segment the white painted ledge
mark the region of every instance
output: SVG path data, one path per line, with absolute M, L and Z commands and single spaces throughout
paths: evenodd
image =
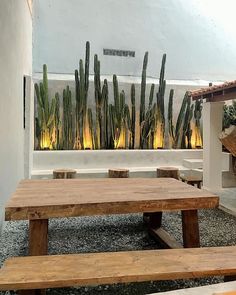
M 173 166 L 179 168 L 180 171 L 189 170 L 183 166 L 183 160 L 190 158 L 202 158 L 202 150 L 92 150 L 90 151 L 33 151 L 33 168 L 31 172 L 31 177 L 35 178 L 38 177 L 44 177 L 52 175 L 52 170 L 60 168 L 68 168 L 75 169 L 80 176 L 90 175 L 92 176 L 99 175 L 106 175 L 109 168 L 125 168 L 129 169 L 132 175 L 143 177 L 148 175 L 150 177 L 155 177 L 157 168 L 161 166 Z

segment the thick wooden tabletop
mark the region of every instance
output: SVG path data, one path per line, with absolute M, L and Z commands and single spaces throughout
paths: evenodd
M 104 179 L 62 179 L 32 180 L 24 180 L 20 182 L 15 192 L 10 199 L 6 206 L 5 213 L 5 220 L 41 219 L 45 219 L 57 217 L 66 217 L 130 213 L 167 211 L 188 210 L 192 210 L 204 208 L 214 208 L 219 206 L 219 197 L 207 191 L 201 190 L 180 181 L 170 178 L 138 178 L 116 179 L 102 178 Z

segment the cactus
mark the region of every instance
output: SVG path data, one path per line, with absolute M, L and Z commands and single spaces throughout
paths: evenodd
M 170 147 L 172 148 L 174 140 L 174 134 L 173 117 L 173 103 L 174 91 L 175 90 L 171 89 L 169 95 L 168 112 L 168 130 L 170 142 Z
M 54 126 L 54 132 L 55 136 L 54 145 L 54 149 L 59 150 L 60 148 L 60 102 L 59 93 L 56 93 L 55 96 L 55 109 Z
M 202 141 L 201 126 L 200 121 L 202 113 L 202 106 L 203 100 L 201 99 L 197 100 L 195 102 L 194 114 L 195 124 L 194 129 L 195 127 L 195 147 L 200 148 L 198 147 L 202 147 Z
M 189 98 L 188 92 L 186 92 L 183 99 L 179 114 L 177 120 L 175 130 L 174 144 L 174 148 L 176 148 L 178 147 L 181 134 L 183 121 L 184 119 L 186 109 L 188 100 Z
M 54 97 L 49 103 L 48 84 L 47 71 L 47 67 L 44 63 L 43 68 L 43 82 L 40 82 L 39 85 L 35 82 L 35 92 L 37 100 L 37 110 L 38 114 L 37 121 L 37 128 L 40 129 L 36 132 L 39 134 L 40 132 L 40 135 L 38 139 L 39 141 L 39 145 L 40 149 L 50 149 L 53 147 L 52 144 L 52 139 L 53 127 L 55 111 L 56 104 L 56 100 Z
M 103 110 L 101 121 L 101 148 L 105 149 L 106 148 L 108 147 L 109 143 L 109 139 L 108 120 L 108 84 L 106 79 L 105 79 L 103 84 L 102 93 L 102 112 Z
M 191 105 L 191 100 L 189 96 L 187 99 L 187 103 L 186 110 L 183 123 L 182 137 L 181 144 L 181 148 L 183 149 L 187 148 L 191 148 L 191 140 L 192 132 L 190 124 L 191 121 L 193 116 L 193 111 L 194 105 Z
M 165 130 L 165 118 L 164 99 L 166 86 L 166 82 L 164 78 L 165 72 L 166 54 L 163 54 L 160 74 L 159 81 L 159 86 L 157 94 L 157 107 L 156 114 L 157 118 L 154 120 L 156 120 L 156 124 L 154 132 L 154 140 L 155 140 L 154 144 L 154 148 L 163 148 L 164 144 Z
M 67 86 L 66 89 L 63 90 L 63 149 L 65 150 L 69 150 L 73 148 L 73 143 L 72 118 L 72 106 L 71 91 L 69 88 L 69 86 Z
M 136 120 L 136 115 L 135 98 L 135 86 L 133 83 L 131 86 L 131 130 L 130 147 L 132 149 L 134 149 L 135 145 L 135 140 Z
M 102 105 L 101 84 L 100 77 L 100 62 L 98 59 L 97 55 L 95 53 L 94 58 L 94 85 L 95 93 L 96 113 L 96 148 L 99 149 L 101 148 L 101 135 L 102 113 L 101 109 Z
M 86 44 L 85 63 L 85 70 L 84 68 L 82 59 L 80 59 L 79 64 L 79 71 L 75 69 L 75 86 L 76 108 L 76 113 L 75 117 L 76 121 L 75 127 L 76 131 L 76 135 L 75 148 L 83 149 L 84 147 L 84 133 L 85 127 L 84 127 L 87 116 L 87 100 L 89 85 L 89 74 L 90 52 L 90 44 L 87 40 Z
M 123 148 L 128 148 L 128 142 L 130 137 L 131 123 L 131 118 L 129 108 L 125 101 L 125 94 L 123 90 L 119 94 L 117 77 L 114 74 L 113 79 L 114 102 L 114 105 L 110 104 L 109 107 L 109 111 L 111 135 L 111 138 L 112 144 L 110 145 L 116 149 Z
M 145 140 L 142 136 L 144 133 L 142 129 L 145 123 L 145 104 L 146 86 L 146 73 L 148 61 L 148 52 L 146 52 L 144 56 L 142 72 L 141 88 L 140 105 L 139 123 L 140 125 L 140 148 L 143 148 Z

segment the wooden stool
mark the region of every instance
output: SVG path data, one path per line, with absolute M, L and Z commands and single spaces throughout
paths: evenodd
M 118 169 L 120 168 L 116 169 L 116 168 L 114 169 L 110 169 L 108 170 L 108 174 L 109 178 L 129 178 L 129 170 L 127 169 Z
M 158 168 L 157 169 L 157 175 L 158 179 L 160 177 L 172 178 L 179 179 L 179 169 L 174 167 L 160 167 Z
M 202 179 L 202 178 L 195 176 L 184 176 L 184 175 L 182 176 L 181 174 L 180 179 L 184 182 L 185 182 L 190 185 L 195 186 L 196 184 L 198 188 L 201 189 Z
M 57 170 L 53 170 L 53 179 L 68 179 L 75 178 L 76 172 L 76 170 L 70 169 L 55 169 Z

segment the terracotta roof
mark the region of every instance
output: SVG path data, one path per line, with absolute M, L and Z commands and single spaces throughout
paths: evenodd
M 228 94 L 235 94 L 235 99 L 236 97 L 236 80 L 233 81 L 227 82 L 226 82 L 219 85 L 211 86 L 192 91 L 189 91 L 189 97 L 190 95 L 193 99 L 206 98 L 213 98 L 217 96 L 219 98 L 217 99 L 218 101 L 221 96 L 222 99 L 220 100 L 224 100 L 224 96 L 226 96 L 228 97 Z M 225 98 L 228 99 L 230 99 L 229 98 Z

